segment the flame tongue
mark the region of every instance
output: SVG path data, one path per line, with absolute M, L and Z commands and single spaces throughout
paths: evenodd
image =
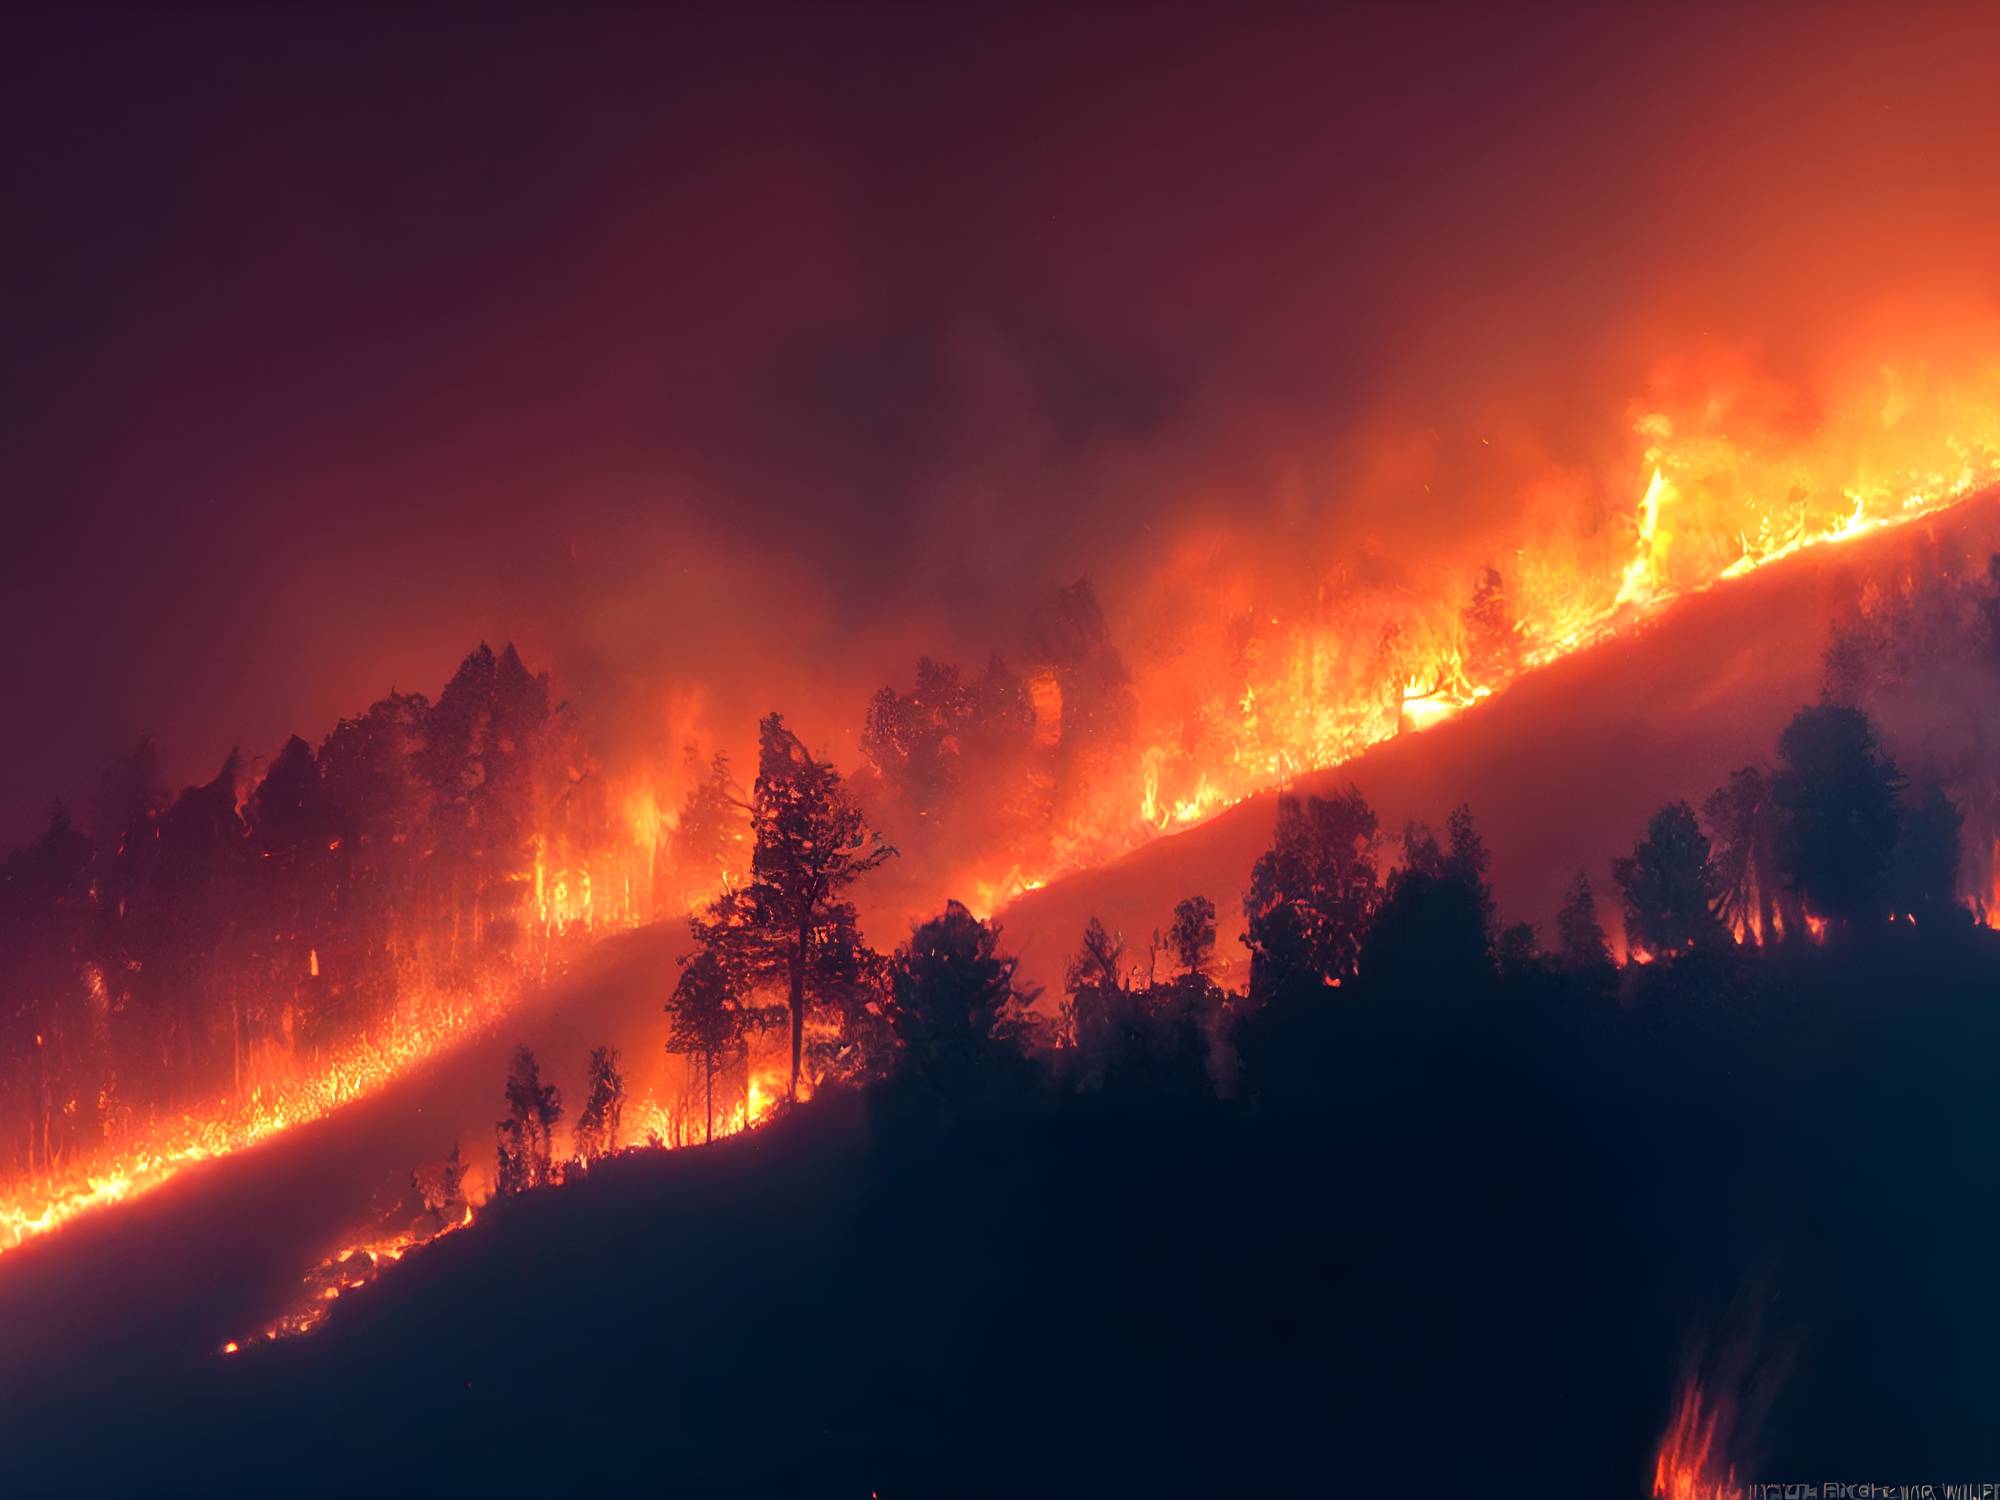
M 1678 1398 L 1674 1415 L 1657 1454 L 1652 1494 L 1655 1500 L 1744 1500 L 1747 1490 L 1737 1482 L 1735 1471 L 1722 1457 L 1720 1436 L 1726 1426 L 1720 1408 L 1708 1406 L 1700 1383 L 1689 1379 Z

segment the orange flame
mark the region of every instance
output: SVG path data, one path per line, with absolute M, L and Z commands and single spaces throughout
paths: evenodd
M 1656 1461 L 1652 1493 L 1655 1500 L 1745 1500 L 1747 1490 L 1738 1483 L 1734 1468 L 1726 1463 L 1720 1452 L 1719 1433 L 1724 1426 L 1719 1409 L 1708 1407 L 1700 1383 L 1690 1378 L 1681 1391 L 1671 1423 L 1662 1438 Z
M 1234 632 L 1211 627 L 1139 669 L 1133 686 L 1141 731 L 1132 781 L 1109 783 L 1037 859 L 1012 856 L 966 873 L 961 882 L 985 913 L 1063 873 L 1113 858 L 1162 833 L 1189 826 L 1298 775 L 1340 763 L 1399 733 L 1428 731 L 1501 692 L 1520 675 L 1640 626 L 1671 604 L 1815 547 L 1837 545 L 1940 512 L 2000 482 L 2000 360 L 1875 365 L 1848 400 L 1820 403 L 1809 431 L 1789 416 L 1791 394 L 1725 363 L 1700 380 L 1665 380 L 1659 400 L 1635 412 L 1637 507 L 1622 537 L 1575 518 L 1577 497 L 1531 499 L 1517 545 L 1493 548 L 1512 561 L 1482 644 L 1469 631 L 1469 573 L 1442 568 L 1420 592 L 1379 599 L 1329 582 L 1316 612 L 1291 621 L 1229 603 Z M 1199 547 L 1166 571 L 1181 617 L 1215 570 L 1213 556 Z

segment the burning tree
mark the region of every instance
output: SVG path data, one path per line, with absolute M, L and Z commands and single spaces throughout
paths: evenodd
M 685 752 L 693 783 L 683 803 L 675 845 L 678 886 L 684 909 L 710 897 L 718 886 L 741 874 L 747 834 L 742 790 L 733 777 L 727 755 L 716 753 L 703 773 L 693 744 Z
M 576 1156 L 586 1164 L 617 1151 L 625 1096 L 624 1082 L 618 1067 L 619 1052 L 607 1046 L 599 1046 L 592 1049 L 589 1061 L 589 1096 L 575 1127 Z

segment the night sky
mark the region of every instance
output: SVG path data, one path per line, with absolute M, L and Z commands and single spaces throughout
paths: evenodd
M 85 799 L 101 765 L 140 731 L 157 736 L 176 781 L 207 777 L 233 743 L 259 755 L 396 687 L 432 691 L 474 640 L 504 638 L 643 731 L 669 688 L 699 686 L 717 732 L 740 737 L 763 707 L 792 706 L 815 739 L 844 755 L 869 691 L 919 651 L 1004 649 L 1043 590 L 1088 572 L 1115 619 L 1172 538 L 1212 528 L 1284 575 L 1318 567 L 1350 537 L 1435 549 L 1507 512 L 1538 465 L 1613 466 L 1629 401 L 1657 360 L 1721 341 L 1805 382 L 1872 321 L 1953 318 L 1999 294 L 1991 75 L 2000 14 L 1422 6 L 1399 9 L 680 10 L 10 8 L 0 19 L 0 475 L 6 518 L 0 603 L 0 843 L 29 837 L 52 796 Z

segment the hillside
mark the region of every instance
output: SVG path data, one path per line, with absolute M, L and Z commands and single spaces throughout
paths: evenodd
M 1728 1452 L 1762 1473 L 1976 1473 L 1996 1461 L 1990 1345 L 2000 1321 L 1983 1250 L 1995 1227 L 1980 1120 L 1994 1085 L 1994 938 L 1972 928 L 1957 937 L 1899 934 L 1870 949 L 1747 955 L 1725 1006 L 1669 990 L 1624 1011 L 1520 992 L 1459 1010 L 1442 1028 L 1376 1016 L 1320 1058 L 1322 1089 L 1301 1109 L 1042 1092 L 950 1120 L 876 1096 L 832 1095 L 714 1150 L 626 1155 L 577 1182 L 506 1201 L 348 1300 L 320 1333 L 223 1357 L 138 1357 L 112 1336 L 78 1341 L 57 1380 L 16 1392 L 5 1407 L 7 1475 L 19 1491 L 377 1492 L 942 1494 L 1489 1493 L 1642 1494 L 1687 1363 L 1757 1372 L 1711 1391 L 1731 1421 Z
M 1440 824 L 1455 804 L 1469 802 L 1493 857 L 1493 881 L 1502 920 L 1549 924 L 1571 877 L 1582 868 L 1600 892 L 1600 912 L 1617 937 L 1610 862 L 1629 848 L 1653 810 L 1674 797 L 1698 801 L 1737 767 L 1769 755 L 1777 733 L 1799 707 L 1818 698 L 1830 622 L 1874 580 L 1894 578 L 1943 556 L 1978 565 L 2000 545 L 2000 498 L 1988 493 L 1937 519 L 1842 545 L 1804 551 L 1780 564 L 1675 604 L 1634 632 L 1527 674 L 1502 694 L 1422 733 L 1406 733 L 1343 765 L 1296 780 L 1301 794 L 1353 782 L 1371 803 L 1391 841 L 1409 818 Z M 1015 900 L 998 916 L 1028 978 L 1055 992 L 1084 924 L 1094 915 L 1125 935 L 1135 955 L 1186 894 L 1208 894 L 1219 908 L 1221 959 L 1240 959 L 1241 897 L 1251 865 L 1269 844 L 1276 792 L 1247 801 L 1191 830 L 1156 840 L 1109 866 L 1074 874 Z

